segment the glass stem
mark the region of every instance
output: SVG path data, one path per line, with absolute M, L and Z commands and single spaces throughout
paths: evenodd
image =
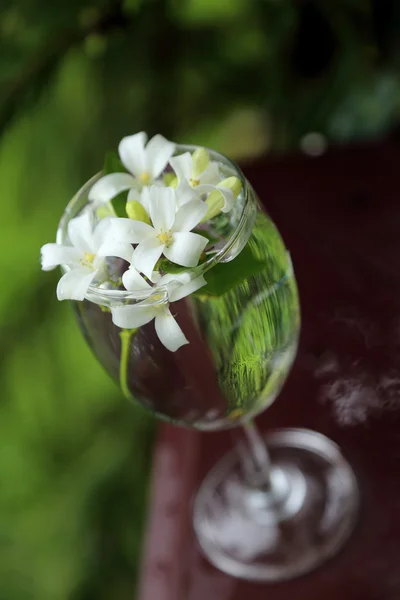
M 238 445 L 244 476 L 248 484 L 252 487 L 262 488 L 265 491 L 270 491 L 272 486 L 271 479 L 271 462 L 268 450 L 264 441 L 254 421 L 250 421 L 233 431 L 238 439 Z

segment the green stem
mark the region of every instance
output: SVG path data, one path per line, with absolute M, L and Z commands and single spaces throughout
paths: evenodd
M 122 329 L 120 333 L 121 344 L 120 361 L 120 385 L 122 390 L 125 397 L 129 399 L 131 397 L 131 393 L 129 389 L 128 380 L 128 367 L 129 359 L 130 341 L 133 335 L 136 333 L 137 329 Z

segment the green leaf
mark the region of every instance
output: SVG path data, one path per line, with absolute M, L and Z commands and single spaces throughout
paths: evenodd
M 243 281 L 265 269 L 265 262 L 257 260 L 253 255 L 248 244 L 235 259 L 227 263 L 220 263 L 206 272 L 205 277 L 207 281 L 207 285 L 199 290 L 198 296 L 206 295 L 221 296 Z
M 212 221 L 213 230 L 217 231 L 217 234 L 223 237 L 229 237 L 231 230 L 231 224 L 229 219 L 226 213 L 220 212 Z
M 161 269 L 164 273 L 170 273 L 174 274 L 183 272 L 188 270 L 188 268 L 183 266 L 178 265 L 174 263 L 173 263 L 167 259 L 161 259 L 157 265 L 157 269 Z
M 123 172 L 127 172 L 127 170 L 124 166 L 119 157 L 118 153 L 114 152 L 115 151 L 111 151 L 106 153 L 103 170 L 104 175 L 115 173 Z
M 211 296 L 221 296 L 243 281 L 265 269 L 265 262 L 257 259 L 253 255 L 248 244 L 235 259 L 227 263 L 222 263 L 218 264 L 205 273 L 207 284 L 194 294 L 199 297 L 206 295 Z M 187 271 L 187 267 L 184 267 L 171 262 L 167 259 L 161 259 L 157 265 L 157 269 L 161 269 L 165 273 L 170 273 L 175 274 Z
M 111 151 L 106 153 L 103 169 L 103 174 L 105 175 L 122 172 L 127 172 L 119 157 L 118 153 Z M 114 212 L 117 217 L 127 217 L 126 209 L 126 205 L 128 192 L 124 191 L 119 194 L 113 198 L 109 204 L 113 206 L 109 211 L 110 213 Z M 106 214 L 103 216 L 107 216 Z
M 126 218 L 127 216 L 126 208 L 128 192 L 124 191 L 119 194 L 112 199 L 111 202 L 112 205 L 114 210 L 117 217 L 122 217 Z

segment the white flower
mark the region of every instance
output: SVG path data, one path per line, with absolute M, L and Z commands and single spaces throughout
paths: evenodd
M 171 314 L 168 303 L 150 304 L 146 300 L 133 305 L 129 305 L 111 309 L 114 324 L 123 329 L 129 329 L 138 328 L 148 323 L 154 319 L 156 332 L 161 342 L 166 348 L 172 352 L 176 351 L 183 345 L 189 343 L 177 322 Z
M 105 257 L 110 256 L 119 257 L 129 261 L 132 255 L 132 245 L 108 239 L 110 219 L 104 219 L 93 229 L 90 214 L 86 212 L 82 215 L 71 220 L 68 225 L 68 236 L 72 245 L 63 245 L 52 243 L 44 245 L 41 250 L 42 269 L 47 271 L 64 264 L 70 268 L 61 278 L 57 287 L 57 296 L 59 300 L 68 299 L 83 300 L 90 284 L 95 280 L 99 282 L 108 278 L 107 274 Z
M 126 329 L 138 328 L 148 323 L 154 319 L 156 332 L 162 344 L 173 353 L 184 345 L 189 343 L 180 327 L 171 313 L 168 302 L 156 303 L 149 304 L 148 299 L 135 304 L 111 308 L 113 322 L 119 327 Z M 204 277 L 200 276 L 192 279 L 189 273 L 175 274 L 169 274 L 160 278 L 155 275 L 157 286 L 166 286 L 170 302 L 179 300 L 187 296 L 206 284 Z M 129 278 L 124 277 L 124 284 L 131 292 L 142 288 L 138 286 L 151 287 L 134 268 L 129 268 Z
M 199 194 L 192 188 L 187 180 L 182 180 L 179 184 L 175 189 L 175 198 L 176 210 L 180 208 L 184 204 L 193 200 L 199 200 Z M 139 195 L 138 193 L 137 202 L 138 200 L 149 215 L 149 207 L 151 187 L 144 187 Z
M 221 179 L 219 171 L 219 167 L 217 161 L 210 161 L 208 153 L 204 148 L 198 148 L 193 154 L 186 152 L 171 159 L 170 163 L 174 170 L 179 182 L 185 179 L 189 182 L 191 186 L 195 188 L 203 184 L 208 184 L 217 185 Z
M 176 203 L 177 208 L 179 208 L 184 204 L 193 200 L 199 200 L 199 195 L 190 185 L 188 181 L 185 179 L 180 182 L 175 191 Z
M 122 278 L 122 282 L 127 291 L 135 291 L 150 290 L 152 286 L 148 283 L 135 267 L 131 264 L 129 268 L 123 273 Z M 132 252 L 129 261 L 129 263 L 132 259 Z M 155 274 L 152 275 L 155 276 Z
M 138 244 L 132 256 L 132 263 L 136 269 L 151 278 L 156 263 L 163 253 L 171 261 L 179 265 L 192 268 L 198 264 L 200 256 L 208 242 L 207 238 L 191 231 L 201 220 L 207 211 L 207 204 L 197 198 L 185 203 L 176 212 L 176 200 L 175 191 L 171 188 L 153 186 L 148 194 L 148 213 L 154 226 L 142 222 L 121 218 L 110 219 L 113 238 L 123 242 Z
M 170 158 L 175 150 L 175 144 L 167 140 L 161 135 L 157 134 L 145 145 L 148 138 L 144 132 L 122 138 L 118 148 L 120 159 L 129 173 L 114 173 L 104 176 L 95 183 L 89 193 L 89 200 L 100 206 L 108 202 L 122 191 L 129 190 L 128 200 L 139 200 L 139 192 L 142 186 L 150 185 L 154 183 L 166 167 Z
M 187 181 L 198 197 L 217 189 L 221 192 L 224 200 L 224 204 L 222 208 L 222 212 L 229 212 L 232 208 L 234 201 L 234 195 L 232 191 L 221 185 L 221 178 L 217 161 L 209 161 L 207 150 L 199 149 L 193 154 L 187 152 L 172 158 L 170 163 L 174 170 L 178 180 L 178 189 Z M 196 156 L 197 151 L 200 153 Z

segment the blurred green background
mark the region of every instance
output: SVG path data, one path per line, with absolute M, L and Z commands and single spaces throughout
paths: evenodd
M 400 112 L 400 2 L 394 0 L 68 0 L 0 0 L 0 187 L 3 284 L 0 295 L 1 322 L 0 487 L 0 600 L 127 600 L 133 598 L 138 574 L 154 428 L 152 420 L 122 399 L 120 392 L 96 364 L 76 327 L 69 305 L 55 300 L 56 273 L 44 274 L 39 271 L 39 247 L 54 238 L 57 222 L 66 203 L 85 180 L 101 167 L 105 151 L 115 147 L 122 135 L 144 130 L 151 134 L 160 132 L 176 141 L 208 145 L 237 159 L 250 159 L 265 153 L 298 151 L 307 132 L 320 132 L 330 144 L 387 135 L 398 126 Z

